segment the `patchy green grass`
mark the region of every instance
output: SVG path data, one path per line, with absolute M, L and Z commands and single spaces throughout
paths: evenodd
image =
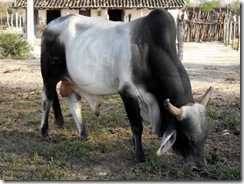
M 231 135 L 223 137 L 221 132 L 216 131 L 217 124 L 224 129 L 227 127 L 231 130 L 236 124 L 240 124 L 240 112 L 233 108 L 221 109 L 211 105 L 208 110 L 209 114 L 209 119 L 212 126 L 212 131 L 207 142 L 206 151 L 206 157 L 208 164 L 204 171 L 200 172 L 188 172 L 183 170 L 182 158 L 170 152 L 160 157 L 156 157 L 156 152 L 159 146 L 160 141 L 156 136 L 151 134 L 149 129 L 145 125 L 143 136 L 143 143 L 146 151 L 147 161 L 144 165 L 135 165 L 135 158 L 130 127 L 121 99 L 118 95 L 112 97 L 105 101 L 101 107 L 101 114 L 99 118 L 96 117 L 85 102 L 83 104 L 83 120 L 89 129 L 92 137 L 91 141 L 80 141 L 76 126 L 70 114 L 65 100 L 61 98 L 62 109 L 65 120 L 65 124 L 63 129 L 57 129 L 54 124 L 53 112 L 51 111 L 50 115 L 49 128 L 52 139 L 46 140 L 42 138 L 39 129 L 41 118 L 41 111 L 40 90 L 38 90 L 28 98 L 24 99 L 18 95 L 14 96 L 14 92 L 4 93 L 0 98 L 0 179 L 5 180 L 133 180 L 173 180 L 177 181 L 222 180 L 240 180 L 240 136 Z
M 230 106 L 226 108 L 221 108 L 214 106 L 212 106 L 208 108 L 208 119 L 210 123 L 212 122 L 219 121 L 221 124 L 222 128 L 230 130 L 240 130 L 241 120 L 240 115 L 240 111 L 238 108 Z
M 223 115 L 223 124 L 224 124 L 226 128 L 233 129 L 237 129 L 238 126 L 240 126 L 240 113 L 239 109 L 235 108 L 230 108 L 232 109 L 227 109 Z
M 215 165 L 216 166 L 211 165 L 207 167 L 209 175 L 211 176 L 211 178 L 218 180 L 240 180 L 240 175 L 241 173 L 240 168 L 241 170 L 240 166 L 232 166 L 226 165 L 222 163 L 217 163 L 219 164 Z

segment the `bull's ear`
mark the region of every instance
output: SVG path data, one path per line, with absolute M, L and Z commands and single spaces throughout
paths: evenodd
M 207 92 L 203 95 L 200 103 L 201 104 L 206 108 L 207 105 L 211 94 L 212 92 L 212 87 L 210 87 Z
M 176 139 L 176 130 L 174 130 L 174 131 L 167 135 L 166 134 L 168 133 L 165 133 L 162 139 L 162 142 L 160 147 L 157 152 L 157 156 L 159 156 L 166 152 L 171 148 L 174 143 Z

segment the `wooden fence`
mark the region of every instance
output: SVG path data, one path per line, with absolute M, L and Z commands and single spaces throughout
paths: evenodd
M 215 41 L 222 41 L 226 45 L 233 45 L 231 46 L 239 51 L 240 39 L 240 16 L 235 13 L 228 8 L 216 9 L 211 12 L 201 12 L 200 8 L 195 9 L 187 9 L 186 11 L 188 18 L 184 18 L 184 41 L 189 42 Z

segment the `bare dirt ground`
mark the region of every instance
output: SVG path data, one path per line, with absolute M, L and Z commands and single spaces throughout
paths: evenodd
M 219 43 L 185 43 L 183 64 L 189 74 L 192 85 L 193 95 L 197 99 L 202 96 L 209 87 L 213 86 L 213 92 L 210 101 L 210 105 L 223 108 L 234 107 L 240 110 L 240 52 L 234 50 Z M 40 62 L 38 58 L 31 60 L 0 60 L 0 92 L 6 96 L 11 95 L 9 99 L 13 99 L 17 96 L 26 99 L 37 92 L 37 88 L 40 91 L 42 87 L 42 81 L 40 69 Z M 225 127 L 216 125 L 211 133 L 207 146 L 219 151 L 223 151 L 225 156 L 233 165 L 237 165 L 240 160 L 240 155 L 241 151 L 240 144 L 241 137 L 240 136 L 240 129 L 235 130 L 235 133 L 231 132 L 227 136 L 223 134 Z M 35 54 L 39 58 L 39 46 L 36 46 Z M 13 109 L 4 109 L 10 111 Z
M 218 43 L 201 43 L 203 44 L 195 43 L 185 43 L 183 63 L 190 77 L 193 91 L 196 96 L 202 94 L 200 93 L 210 86 L 214 88 L 211 101 L 216 101 L 224 105 L 231 104 L 240 104 L 240 52 L 237 51 Z

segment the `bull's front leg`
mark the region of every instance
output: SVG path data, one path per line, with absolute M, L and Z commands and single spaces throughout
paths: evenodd
M 119 92 L 119 93 L 123 101 L 127 115 L 131 124 L 131 130 L 132 130 L 135 149 L 136 161 L 137 163 L 141 163 L 145 162 L 145 155 L 142 144 L 142 131 L 143 133 L 142 119 L 140 115 L 140 111 L 139 104 L 137 98 L 131 96 L 128 89 L 124 89 L 120 91 Z

